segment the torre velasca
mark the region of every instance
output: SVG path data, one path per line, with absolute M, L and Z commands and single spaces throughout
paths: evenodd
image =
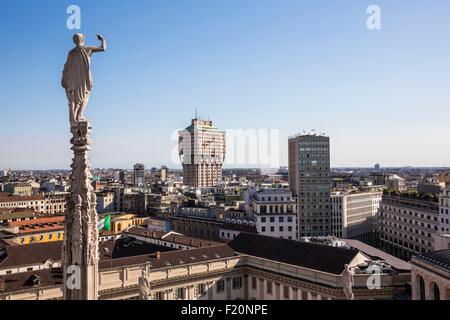
M 222 167 L 225 157 L 226 151 L 225 132 L 213 126 L 213 122 L 209 120 L 202 120 L 195 118 L 189 127 L 179 132 L 179 154 L 181 162 L 183 166 L 183 181 L 185 185 L 196 188 L 211 187 L 216 185 L 222 178 Z

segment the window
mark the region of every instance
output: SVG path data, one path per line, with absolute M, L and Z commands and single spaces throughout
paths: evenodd
M 282 223 L 284 222 L 284 217 L 279 217 L 279 222 Z
M 270 222 L 273 223 L 275 222 L 275 218 L 274 217 L 270 217 Z
M 283 293 L 284 299 L 289 299 L 289 287 L 285 286 L 283 288 Z
M 252 289 L 256 290 L 257 288 L 257 279 L 256 277 L 252 277 Z
M 262 223 L 266 223 L 266 217 L 262 217 L 261 220 Z
M 234 277 L 232 280 L 233 289 L 238 289 L 242 288 L 242 277 Z
M 206 292 L 206 285 L 204 284 L 199 284 L 197 288 L 198 290 L 198 294 L 200 295 L 204 295 Z
M 266 232 L 266 227 L 263 226 L 261 230 L 263 231 L 261 232 Z
M 225 281 L 223 280 L 219 280 L 217 281 L 217 285 L 216 289 L 217 288 L 216 292 L 219 293 L 223 292 L 225 289 Z
M 186 298 L 186 289 L 184 288 L 178 288 L 176 292 L 177 294 L 177 299 L 180 300 L 185 300 Z
M 267 292 L 268 294 L 272 294 L 272 282 L 268 281 L 267 284 Z

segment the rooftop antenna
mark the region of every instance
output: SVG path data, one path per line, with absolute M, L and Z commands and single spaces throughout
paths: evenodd
M 198 109 L 196 106 L 195 111 L 195 119 L 198 120 Z

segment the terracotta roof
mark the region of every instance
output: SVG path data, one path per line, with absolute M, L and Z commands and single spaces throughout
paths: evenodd
M 345 265 L 350 263 L 359 251 L 349 249 L 333 247 L 325 245 L 314 244 L 259 235 L 247 233 L 240 233 L 236 238 L 227 244 L 237 252 L 248 255 L 306 268 L 321 271 L 338 275 L 342 273 Z
M 29 201 L 34 201 L 45 200 L 45 198 L 44 197 L 39 195 L 27 196 L 5 196 L 1 195 L 0 198 L 0 202 L 10 202 Z
M 134 235 L 151 238 L 156 239 L 160 239 L 167 233 L 162 231 L 157 231 L 149 230 L 145 228 L 135 226 L 130 228 L 123 233 L 126 233 L 132 235 Z
M 187 237 L 183 235 L 179 235 L 175 234 L 171 233 L 173 234 L 167 234 L 169 235 L 163 237 L 162 240 L 172 242 L 178 244 L 189 246 L 197 248 L 204 247 L 209 247 L 214 246 L 221 245 L 221 243 L 212 241 L 195 238 Z
M 51 217 L 38 218 L 33 220 L 25 221 L 18 221 L 9 223 L 9 226 L 13 228 L 16 227 L 20 228 L 18 234 L 43 233 L 41 232 L 51 231 L 64 230 L 64 224 L 65 216 L 55 216 Z

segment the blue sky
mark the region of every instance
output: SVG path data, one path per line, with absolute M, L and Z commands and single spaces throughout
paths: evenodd
M 102 33 L 108 41 L 108 53 L 95 55 L 92 64 L 94 87 L 86 114 L 94 127 L 91 159 L 94 167 L 129 167 L 137 161 L 150 166 L 165 164 L 172 168 L 171 153 L 175 145 L 171 138 L 173 131 L 188 126 L 197 106 L 200 114 L 211 118 L 220 129 L 280 129 L 280 164 L 287 163 L 287 137 L 300 131 L 315 128 L 331 137 L 332 166 L 371 166 L 378 161 L 384 166 L 450 166 L 450 2 L 446 0 L 423 1 L 307 0 L 157 0 L 34 1 L 16 0 L 1 4 L 0 17 L 2 48 L 0 52 L 0 115 L 1 125 L 0 168 L 27 169 L 68 168 L 71 160 L 66 99 L 60 84 L 61 72 L 68 52 L 72 47 L 71 37 L 74 31 L 66 28 L 66 8 L 72 4 L 80 5 L 82 14 L 81 32 L 86 34 L 88 44 L 97 45 L 96 33 Z M 366 27 L 366 9 L 372 3 L 381 7 L 382 30 L 370 32 Z

